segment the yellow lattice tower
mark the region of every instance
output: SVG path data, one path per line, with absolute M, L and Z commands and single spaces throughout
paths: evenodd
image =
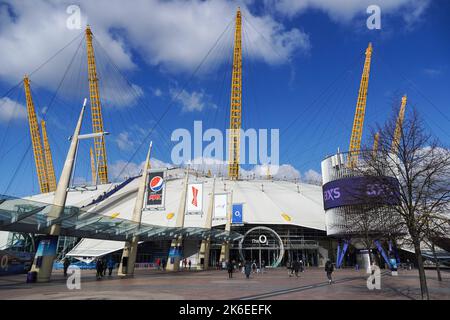
M 33 150 L 36 168 L 37 175 L 41 193 L 49 193 L 49 188 L 45 162 L 39 127 L 31 92 L 29 79 L 26 75 L 23 80 L 26 98 L 28 119 Z
M 45 164 L 47 176 L 49 191 L 49 192 L 53 192 L 56 191 L 56 178 L 55 174 L 53 161 L 50 147 L 46 128 L 46 123 L 43 119 L 41 122 L 43 145 L 45 160 Z
M 97 177 L 96 173 L 95 160 L 93 150 L 94 149 L 90 148 L 90 157 L 91 167 L 92 181 L 92 185 L 96 185 L 97 183 Z
M 365 54 L 366 56 L 358 96 L 355 115 L 350 143 L 349 154 L 349 166 L 352 167 L 356 165 L 360 149 L 363 129 L 364 120 L 367 98 L 370 71 L 372 54 L 373 48 L 370 42 Z
M 374 137 L 373 150 L 372 148 L 373 152 L 373 156 L 375 157 L 377 153 L 379 145 L 379 142 L 380 134 L 381 133 L 377 132 Z
M 397 119 L 396 126 L 392 143 L 391 147 L 391 151 L 393 154 L 397 154 L 398 152 L 401 137 L 402 133 L 402 128 L 405 115 L 405 111 L 407 103 L 407 97 L 405 94 L 402 98 L 401 107 L 399 113 L 399 115 Z
M 233 61 L 231 92 L 230 124 L 229 151 L 229 162 L 228 175 L 231 180 L 236 180 L 239 178 L 240 146 L 240 133 L 242 122 L 242 113 L 241 115 L 242 107 L 242 18 L 240 8 L 238 8 L 236 16 Z
M 270 164 L 267 164 L 267 168 L 266 173 L 267 180 L 271 180 L 272 179 L 270 167 Z
M 92 39 L 93 35 L 89 26 L 87 26 L 86 31 L 87 54 L 90 98 L 91 107 L 92 127 L 94 133 L 100 133 L 104 132 L 103 124 L 101 103 L 100 99 L 98 81 L 95 59 L 93 44 Z M 108 183 L 108 175 L 106 151 L 105 144 L 103 136 L 94 138 L 94 148 L 99 180 L 101 185 Z

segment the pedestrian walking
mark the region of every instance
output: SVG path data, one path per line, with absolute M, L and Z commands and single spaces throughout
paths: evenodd
M 253 274 L 254 273 L 256 273 L 257 269 L 257 267 L 256 260 L 254 260 L 251 266 Z
M 287 262 L 288 276 L 291 277 L 292 275 L 292 262 L 290 261 Z
M 231 279 L 233 274 L 234 268 L 234 266 L 232 262 L 230 260 L 227 265 L 228 274 L 228 278 Z
M 190 259 L 189 260 L 188 262 L 189 270 L 191 270 L 191 267 L 192 263 Z
M 102 261 L 101 259 L 97 259 L 96 264 L 96 274 L 97 280 L 101 279 L 102 278 L 102 274 L 103 270 Z
M 247 279 L 251 278 L 250 277 L 251 272 L 252 268 L 251 263 L 250 261 L 246 261 L 246 262 L 244 266 L 244 271 Z
M 109 272 L 109 277 L 113 276 L 112 275 L 112 272 L 115 264 L 112 258 L 111 257 L 108 261 L 107 268 L 108 266 Z
M 102 264 L 103 270 L 102 268 L 103 274 L 103 276 L 106 276 L 106 272 L 108 267 L 107 266 L 107 262 L 105 258 L 103 261 L 102 259 Z
M 299 274 L 300 266 L 300 262 L 297 260 L 293 262 L 293 267 L 292 265 L 293 271 L 294 273 L 297 278 L 299 277 L 298 272 Z
M 299 263 L 300 271 L 301 272 L 303 273 L 304 271 L 304 264 L 303 260 L 300 259 Z
M 70 261 L 69 258 L 65 257 L 63 265 L 64 273 L 65 278 L 67 275 L 67 271 L 70 265 Z
M 332 274 L 334 270 L 334 267 L 330 260 L 327 260 L 326 264 L 325 265 L 325 270 L 330 286 L 332 283 Z

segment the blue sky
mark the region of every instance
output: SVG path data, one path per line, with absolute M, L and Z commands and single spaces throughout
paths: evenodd
M 21 195 L 38 192 L 38 188 L 24 107 L 25 101 L 21 87 L 14 88 L 24 74 L 30 73 L 75 38 L 68 47 L 31 76 L 33 93 L 39 116 L 46 118 L 57 176 L 61 170 L 68 144 L 67 138 L 73 130 L 82 99 L 87 95 L 84 45 L 80 36 L 83 30 L 69 30 L 64 26 L 68 15 L 65 10 L 69 4 L 78 3 L 81 9 L 82 24 L 90 23 L 94 32 L 106 131 L 112 132 L 107 141 L 108 160 L 112 176 L 117 176 L 127 164 L 126 172 L 135 172 L 144 158 L 149 139 L 154 141 L 154 157 L 164 162 L 170 162 L 170 150 L 175 145 L 168 136 L 177 128 L 193 129 L 193 120 L 202 120 L 204 128 L 226 129 L 228 118 L 233 25 L 229 25 L 233 18 L 235 8 L 240 5 L 244 12 L 243 128 L 280 128 L 280 163 L 290 165 L 304 177 L 310 169 L 320 173 L 320 162 L 325 156 L 348 147 L 365 50 L 369 41 L 373 43 L 374 49 L 365 124 L 364 139 L 369 140 L 370 127 L 387 119 L 403 94 L 408 94 L 409 107 L 415 106 L 424 119 L 427 127 L 446 145 L 450 144 L 449 108 L 450 94 L 450 31 L 448 17 L 450 7 L 446 1 L 393 0 L 389 1 L 342 1 L 338 6 L 334 0 L 237 1 L 182 1 L 137 1 L 131 9 L 119 1 L 100 2 L 95 6 L 84 1 L 16 2 L 0 1 L 0 51 L 7 53 L 0 60 L 0 94 L 8 92 L 7 96 L 0 96 L 0 160 L 1 168 L 0 193 Z M 80 180 L 90 180 L 88 156 L 89 146 L 87 142 L 80 147 L 79 162 L 75 175 Z M 382 30 L 368 30 L 366 26 L 368 4 L 380 4 Z M 87 114 L 84 127 L 85 133 L 90 131 L 90 120 Z M 151 136 L 149 132 L 162 117 Z

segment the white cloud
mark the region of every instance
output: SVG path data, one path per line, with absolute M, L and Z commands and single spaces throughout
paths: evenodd
M 172 99 L 180 103 L 184 112 L 203 111 L 207 107 L 216 108 L 216 105 L 210 102 L 210 97 L 202 91 L 198 92 L 197 91 L 189 92 L 184 89 L 180 92 L 181 91 L 175 89 L 171 89 L 170 92 Z
M 424 74 L 425 74 L 430 77 L 433 78 L 440 76 L 443 72 L 443 69 L 439 68 L 427 68 L 423 69 Z
M 139 163 L 131 162 L 129 163 L 123 160 L 119 160 L 109 165 L 108 164 L 108 168 L 110 176 L 113 180 L 118 181 L 122 180 L 126 178 L 136 176 L 141 174 L 145 163 L 145 161 Z M 159 169 L 172 168 L 173 165 L 164 162 L 155 158 L 151 158 L 151 167 L 155 169 Z
M 70 3 L 55 0 L 47 1 L 5 1 L 0 4 L 0 46 L 2 53 L 2 59 L 0 59 L 0 77 L 11 82 L 17 82 L 25 75 L 33 71 L 67 44 L 79 34 L 82 30 L 69 30 L 66 26 L 67 15 L 65 10 Z M 40 70 L 33 79 L 41 85 L 54 88 L 61 77 L 82 38 L 80 37 L 74 44 L 55 59 L 46 67 Z M 122 42 L 118 39 L 114 39 L 105 27 L 95 30 L 95 35 L 99 40 L 117 65 L 123 69 L 132 69 L 134 65 Z M 83 16 L 83 24 L 86 24 L 86 20 Z
M 300 172 L 291 165 L 287 164 L 284 164 L 280 166 L 270 165 L 270 173 L 273 180 L 294 181 L 298 181 L 302 180 L 303 182 L 318 185 L 322 185 L 322 179 L 321 174 L 313 170 L 308 170 L 302 179 Z M 195 158 L 182 166 L 188 166 L 192 170 L 205 173 L 211 172 L 212 176 L 225 177 L 228 175 L 228 163 L 222 160 L 210 158 Z M 144 165 L 144 162 L 137 164 L 133 162 L 127 165 L 125 161 L 119 160 L 109 166 L 109 170 L 112 177 L 120 180 L 132 176 L 139 175 Z M 240 170 L 240 174 L 243 179 L 267 179 L 267 165 L 257 165 L 249 170 L 245 170 L 241 166 Z M 171 164 L 152 158 L 151 161 L 152 168 L 172 168 L 175 167 Z
M 161 97 L 163 94 L 162 90 L 159 88 L 154 88 L 156 89 L 152 89 L 153 95 L 157 97 Z
M 209 170 L 213 175 L 222 176 L 228 176 L 228 163 L 222 160 L 209 158 L 197 158 L 188 162 L 189 167 L 196 170 L 207 173 Z M 290 180 L 292 181 L 300 179 L 300 172 L 292 166 L 287 164 L 284 164 L 280 166 L 270 165 L 270 174 L 274 180 Z M 241 167 L 240 172 L 241 177 L 245 179 L 249 178 L 250 179 L 256 178 L 257 179 L 267 179 L 267 165 L 257 165 L 249 170 L 246 170 Z
M 128 132 L 122 132 L 117 136 L 116 140 L 115 140 L 120 150 L 124 151 L 128 151 L 134 148 L 134 143 L 130 138 L 130 133 Z
M 18 1 L 6 0 L 0 4 L 0 46 L 2 53 L 0 64 L 0 77 L 11 82 L 17 82 L 25 74 L 31 72 L 79 34 L 83 30 L 69 30 L 66 26 L 67 14 L 66 9 L 69 5 L 77 4 L 81 7 L 82 25 L 89 23 L 92 27 L 94 35 L 114 62 L 121 70 L 132 70 L 136 68 L 131 52 L 138 54 L 146 63 L 174 73 L 192 71 L 200 62 L 235 15 L 235 10 L 240 3 L 245 17 L 260 33 L 254 32 L 250 27 L 247 34 L 252 42 L 253 52 L 249 52 L 249 56 L 271 63 L 278 63 L 300 51 L 309 50 L 309 40 L 306 34 L 296 28 L 288 29 L 268 15 L 256 16 L 249 12 L 246 5 L 239 2 L 223 0 L 207 1 L 194 0 L 190 1 L 178 0 L 168 1 L 146 0 L 136 0 L 130 5 L 124 5 L 123 0 L 99 0 L 95 1 L 81 0 L 52 0 Z M 33 78 L 40 84 L 54 89 L 77 47 L 78 41 L 53 60 L 50 66 L 41 69 Z M 208 61 L 211 66 L 225 61 L 228 57 L 227 53 L 213 55 Z M 232 31 L 224 41 L 232 42 Z M 266 39 L 270 44 L 261 45 Z M 273 53 L 273 47 L 277 48 L 277 54 Z M 96 54 L 101 50 L 96 49 Z
M 307 183 L 319 185 L 322 185 L 322 178 L 321 174 L 311 169 L 304 173 L 304 176 L 303 181 L 305 181 Z
M 268 173 L 275 180 L 300 180 L 300 172 L 290 165 L 285 164 L 280 166 L 273 165 L 269 165 L 269 171 L 267 165 L 258 165 L 253 168 L 250 173 L 254 173 L 256 178 L 263 178 L 261 179 L 267 178 Z
M 12 119 L 24 120 L 27 119 L 27 114 L 26 107 L 22 105 L 17 102 L 12 100 L 7 97 L 0 99 L 0 122 L 6 122 Z
M 411 25 L 420 19 L 431 2 L 428 0 L 265 0 L 266 6 L 269 10 L 274 8 L 277 12 L 290 17 L 306 12 L 307 10 L 314 9 L 326 12 L 334 21 L 342 23 L 347 23 L 357 16 L 367 15 L 366 10 L 369 5 L 378 5 L 381 9 L 381 14 L 398 14 L 403 18 L 407 25 Z
M 100 89 L 101 93 L 101 97 L 105 104 L 104 107 L 126 108 L 134 106 L 140 98 L 144 96 L 144 92 L 142 88 L 135 84 L 131 84 L 131 86 L 124 81 L 119 80 L 121 79 L 112 80 L 111 78 L 107 78 L 102 83 Z M 119 81 L 119 86 L 116 82 Z

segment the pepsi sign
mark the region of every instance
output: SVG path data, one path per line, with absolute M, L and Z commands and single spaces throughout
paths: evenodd
M 151 191 L 155 192 L 159 192 L 163 187 L 164 181 L 163 177 L 159 176 L 155 176 L 150 180 L 150 184 L 149 186 L 151 190 Z
M 154 208 L 157 207 L 164 207 L 164 194 L 165 184 L 164 175 L 164 171 L 154 171 L 149 173 L 148 177 L 147 190 L 147 195 L 146 206 Z

